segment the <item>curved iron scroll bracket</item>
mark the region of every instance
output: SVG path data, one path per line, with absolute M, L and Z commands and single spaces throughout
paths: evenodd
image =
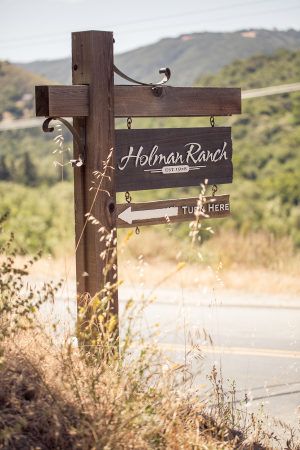
M 85 156 L 85 146 L 83 142 L 75 128 L 65 119 L 60 117 L 49 117 L 42 123 L 42 128 L 44 132 L 52 132 L 54 131 L 54 127 L 50 127 L 49 125 L 52 120 L 56 120 L 59 121 L 66 126 L 71 133 L 79 149 L 79 158 L 74 160 L 70 160 L 72 167 L 80 167 L 84 164 Z
M 115 73 L 124 79 L 128 81 L 139 85 L 146 86 L 156 87 L 157 86 L 161 86 L 167 83 L 169 80 L 171 76 L 171 70 L 168 68 L 163 68 L 159 69 L 159 73 L 164 75 L 163 79 L 159 82 L 155 83 L 148 83 L 140 82 L 131 78 L 125 74 L 119 69 L 114 65 L 113 68 Z

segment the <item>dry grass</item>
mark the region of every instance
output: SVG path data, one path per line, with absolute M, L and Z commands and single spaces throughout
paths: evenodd
M 150 260 L 156 262 L 161 260 L 173 262 L 177 259 L 183 259 L 193 263 L 203 260 L 205 265 L 209 264 L 216 265 L 221 262 L 224 269 L 240 268 L 251 269 L 261 268 L 282 273 L 288 272 L 293 275 L 299 276 L 300 268 L 300 252 L 296 250 L 289 236 L 276 239 L 273 235 L 261 232 L 242 234 L 231 230 L 220 231 L 196 248 L 192 247 L 189 239 L 184 240 L 176 238 L 173 234 L 162 233 L 152 228 L 153 229 L 142 229 L 141 235 L 130 237 L 125 248 L 125 257 L 131 256 L 135 258 L 141 255 Z M 122 236 L 121 243 L 127 237 Z M 202 258 L 197 257 L 200 253 Z
M 129 365 L 121 365 L 116 361 L 105 362 L 89 365 L 79 351 L 66 346 L 57 352 L 44 338 L 32 334 L 16 338 L 22 345 L 6 342 L 5 359 L 1 369 L 0 396 L 1 400 L 0 417 L 1 426 L 0 441 L 1 448 L 10 449 L 113 449 L 186 449 L 197 448 L 218 449 L 230 449 L 235 447 L 235 434 L 224 426 L 217 426 L 213 419 L 209 420 L 204 413 L 203 407 L 197 398 L 182 394 L 175 386 L 172 370 L 162 370 L 161 364 L 156 366 L 155 372 L 150 368 L 146 369 L 147 355 L 140 356 Z M 151 387 L 148 379 L 152 378 Z M 140 371 L 146 372 L 141 376 Z
M 290 237 L 275 238 L 274 235 L 262 232 L 242 234 L 232 231 L 221 231 L 205 244 L 203 250 L 204 255 L 208 256 L 210 260 L 221 261 L 224 269 L 241 267 L 253 270 L 262 268 L 282 274 L 287 273 L 299 278 L 300 270 L 300 252 L 296 250 Z
M 113 286 L 107 286 L 92 298 L 85 298 L 78 316 L 78 346 L 68 338 L 63 342 L 55 340 L 44 332 L 43 327 L 35 319 L 35 312 L 42 302 L 52 301 L 53 293 L 52 286 L 47 285 L 38 292 L 27 286 L 28 268 L 18 269 L 14 254 L 1 261 L 0 270 L 0 381 L 0 448 L 7 450 L 70 450 L 167 449 L 268 449 L 278 442 L 275 435 L 266 433 L 260 420 L 253 415 L 247 416 L 236 406 L 234 394 L 228 399 L 214 369 L 211 377 L 212 389 L 210 397 L 204 396 L 201 388 L 192 387 L 194 379 L 189 366 L 173 362 L 156 347 L 157 335 L 156 329 L 145 338 L 139 331 L 139 323 L 147 304 L 128 302 L 121 320 L 122 338 L 116 334 L 116 319 L 109 309 Z M 286 449 L 296 448 L 292 434 Z M 195 363 L 200 356 L 195 343 L 193 351 Z
M 165 286 L 172 286 L 176 285 L 191 289 L 223 287 L 223 288 L 244 291 L 249 291 L 253 293 L 282 294 L 293 297 L 300 294 L 300 252 L 295 250 L 289 237 L 277 239 L 270 235 L 262 233 L 250 234 L 244 236 L 235 232 L 225 231 L 217 234 L 207 241 L 197 249 L 191 247 L 190 243 L 177 240 L 172 236 L 161 236 L 152 230 L 142 230 L 142 235 L 132 237 L 119 259 L 120 263 L 120 275 L 127 274 L 131 272 L 127 268 L 142 255 L 145 262 L 144 269 L 144 281 L 147 286 L 159 281 L 164 273 L 172 273 L 176 264 L 183 261 L 186 265 L 179 275 L 166 280 Z
M 158 233 L 153 229 L 142 229 L 140 235 L 131 234 L 129 240 L 124 233 L 120 236 L 119 255 L 119 278 L 133 284 L 137 279 L 139 261 L 143 261 L 142 280 L 146 286 L 151 287 L 157 283 L 161 282 L 163 274 L 173 274 L 162 283 L 166 287 L 172 287 L 176 286 L 190 289 L 209 288 L 222 288 L 241 291 L 248 291 L 252 293 L 281 294 L 292 297 L 300 294 L 300 253 L 295 251 L 288 237 L 275 240 L 272 236 L 260 233 L 244 236 L 231 232 L 222 232 L 214 236 L 200 247 L 201 260 L 198 253 L 188 242 L 175 239 L 174 236 Z M 56 277 L 66 279 L 74 284 L 75 276 L 75 260 L 71 256 L 57 259 L 49 256 L 41 259 L 32 268 L 31 275 L 34 280 L 50 280 Z M 185 267 L 178 273 L 174 269 L 179 262 L 186 262 Z M 19 258 L 19 263 L 23 262 L 25 258 Z

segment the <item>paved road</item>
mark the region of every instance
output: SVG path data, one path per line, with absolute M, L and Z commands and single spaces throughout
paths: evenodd
M 266 87 L 264 88 L 254 89 L 242 91 L 242 100 L 248 99 L 251 98 L 263 97 L 272 95 L 295 92 L 300 90 L 300 83 L 293 83 L 291 84 L 287 84 L 283 85 Z
M 203 357 L 200 361 L 191 356 L 187 356 L 194 373 L 202 370 L 195 381 L 204 384 L 204 391 L 210 387 L 207 377 L 214 364 L 222 374 L 224 384 L 228 386 L 235 380 L 238 392 L 238 399 L 243 399 L 246 392 L 251 401 L 248 410 L 257 410 L 262 403 L 266 412 L 295 426 L 299 425 L 300 403 L 300 299 L 268 295 L 254 296 L 233 292 L 216 292 L 211 291 L 193 292 L 170 290 L 155 291 L 157 300 L 146 308 L 144 316 L 139 326 L 146 334 L 154 323 L 160 323 L 161 335 L 160 346 L 176 360 L 183 362 L 186 352 L 195 349 L 190 341 L 197 344 L 198 351 Z M 57 317 L 64 318 L 66 324 L 70 324 L 70 317 L 75 317 L 75 303 L 60 297 L 55 306 Z M 140 298 L 142 293 L 150 294 L 140 289 L 122 289 L 120 307 L 122 313 L 126 299 L 131 297 Z M 70 309 L 70 316 L 66 312 L 67 303 Z
M 7 131 L 11 130 L 20 129 L 34 128 L 41 127 L 44 119 L 42 118 L 29 118 L 27 119 L 23 119 L 6 121 L 0 122 L 0 132 L 3 131 Z
M 263 402 L 265 411 L 296 426 L 300 405 L 300 309 L 296 310 L 281 308 L 260 308 L 233 306 L 229 307 L 207 306 L 189 306 L 181 309 L 173 305 L 157 305 L 148 309 L 148 323 L 153 323 L 160 320 L 163 329 L 167 330 L 163 337 L 163 347 L 179 356 L 184 354 L 185 348 L 184 342 L 187 341 L 187 347 L 192 348 L 189 344 L 188 331 L 190 331 L 204 357 L 202 364 L 202 373 L 199 377 L 200 382 L 208 384 L 205 375 L 210 372 L 214 364 L 221 371 L 224 382 L 229 387 L 234 379 L 236 381 L 240 399 L 244 398 L 245 393 L 252 399 L 250 410 L 255 409 Z M 210 334 L 213 344 L 205 342 L 203 329 Z M 195 362 L 193 368 L 195 372 L 197 368 Z

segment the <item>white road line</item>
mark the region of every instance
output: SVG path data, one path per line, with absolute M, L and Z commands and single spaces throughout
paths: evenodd
M 279 94 L 288 93 L 299 91 L 300 91 L 300 83 L 292 83 L 294 84 L 283 85 L 273 86 L 262 88 L 242 91 L 242 100 L 252 98 L 262 97 L 267 96 Z
M 197 351 L 199 350 L 204 353 L 211 354 L 229 354 L 236 355 L 255 356 L 259 356 L 281 358 L 285 358 L 300 359 L 300 351 L 287 350 L 264 348 L 238 347 L 208 346 L 199 346 L 195 347 L 191 346 L 186 346 L 182 344 L 162 343 L 158 343 L 160 349 L 167 351 L 176 352 L 193 351 L 193 347 Z

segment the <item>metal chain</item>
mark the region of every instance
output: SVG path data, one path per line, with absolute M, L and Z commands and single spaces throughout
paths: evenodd
M 216 196 L 215 195 L 218 190 L 218 187 L 215 183 L 212 187 L 212 196 Z
M 131 203 L 132 199 L 131 195 L 129 191 L 126 191 L 125 194 L 125 199 L 127 203 Z
M 125 199 L 127 203 L 131 203 L 132 199 L 132 197 L 129 191 L 126 191 L 125 194 Z M 132 125 L 132 117 L 128 117 L 127 120 L 127 129 L 130 130 Z M 140 234 L 140 230 L 138 226 L 137 226 L 135 230 L 135 232 L 137 235 Z
M 127 128 L 130 129 L 131 129 L 132 121 L 132 117 L 128 117 L 127 120 Z
M 215 183 L 212 187 L 212 196 L 214 197 L 217 191 L 218 191 L 218 187 Z M 215 127 L 215 120 L 214 116 L 210 116 L 210 123 L 211 127 Z

